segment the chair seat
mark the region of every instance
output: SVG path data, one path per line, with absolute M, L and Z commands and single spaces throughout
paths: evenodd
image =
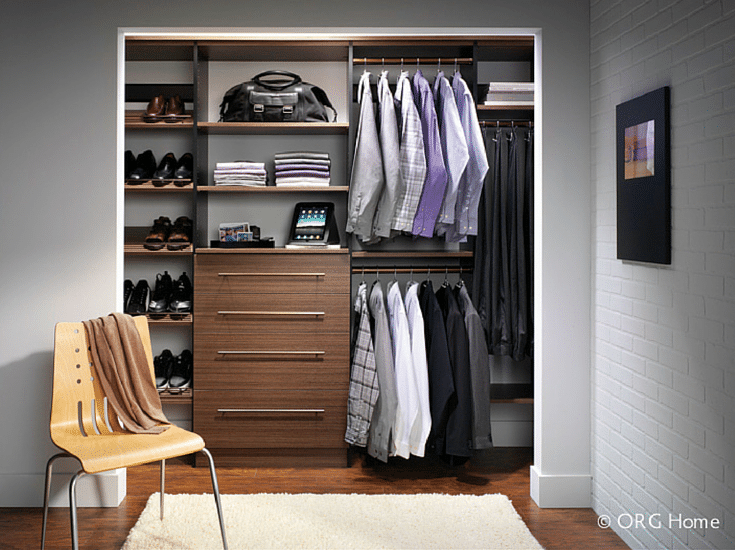
M 116 433 L 83 437 L 75 436 L 67 438 L 59 434 L 53 439 L 56 445 L 79 459 L 85 472 L 89 474 L 140 465 L 197 452 L 203 449 L 205 445 L 203 439 L 196 434 L 173 425 L 160 434 L 144 434 Z

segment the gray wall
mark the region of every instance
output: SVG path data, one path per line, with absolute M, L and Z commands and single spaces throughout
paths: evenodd
M 731 1 L 685 2 L 670 0 L 641 4 L 606 0 L 592 2 L 591 16 L 593 220 L 596 235 L 594 246 L 593 455 L 594 505 L 598 513 L 611 515 L 614 529 L 634 548 L 735 548 L 735 425 L 733 418 L 735 387 L 735 96 L 735 9 Z M 617 261 L 615 243 L 615 105 L 662 86 L 671 86 L 672 206 L 672 265 L 661 267 Z M 682 520 L 719 520 L 719 528 L 682 528 Z M 629 525 L 637 515 L 644 520 L 642 526 Z
M 537 256 L 539 271 L 537 333 L 535 478 L 538 485 L 534 498 L 548 505 L 589 505 L 589 445 L 590 289 L 589 77 L 589 7 L 586 0 L 525 0 L 488 2 L 432 0 L 393 2 L 274 1 L 267 4 L 229 0 L 135 2 L 91 0 L 72 2 L 4 2 L 0 30 L 2 85 L 0 89 L 0 282 L 2 286 L 0 348 L 0 506 L 39 505 L 41 497 L 41 471 L 53 448 L 47 435 L 53 328 L 59 320 L 82 320 L 115 311 L 121 271 L 117 229 L 116 140 L 117 30 L 121 27 L 375 27 L 513 27 L 542 29 L 543 58 L 538 75 L 544 77 L 542 129 L 549 137 L 543 147 L 543 187 L 537 189 L 538 222 L 543 239 Z M 570 481 L 582 481 L 572 492 L 554 490 Z

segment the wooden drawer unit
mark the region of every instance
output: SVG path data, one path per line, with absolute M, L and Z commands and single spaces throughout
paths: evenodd
M 345 365 L 349 365 L 349 341 L 340 333 L 333 335 L 326 334 L 316 340 L 310 334 L 294 333 L 276 333 L 263 335 L 257 338 L 247 338 L 240 335 L 220 335 L 215 338 L 208 334 L 195 333 L 194 346 L 194 361 L 197 366 L 197 377 L 196 388 L 201 389 L 228 389 L 232 388 L 255 389 L 277 388 L 282 389 L 321 389 L 338 390 L 347 387 L 349 375 Z
M 197 419 L 195 431 L 203 437 L 208 448 L 338 448 L 344 445 L 344 436 L 347 399 L 346 393 L 341 391 L 243 390 L 217 391 L 195 390 L 194 414 Z
M 343 252 L 290 252 L 282 250 L 268 252 L 222 253 L 210 251 L 195 254 L 194 353 L 194 385 L 193 429 L 204 438 L 208 448 L 226 464 L 243 466 L 346 465 L 347 446 L 344 441 L 349 380 L 351 303 L 349 255 Z
M 195 265 L 197 292 L 214 293 L 246 293 L 251 294 L 270 293 L 307 294 L 350 293 L 350 263 L 348 254 L 310 253 L 280 253 L 210 254 L 196 254 Z
M 195 326 L 198 332 L 236 333 L 251 333 L 266 334 L 279 331 L 288 332 L 308 333 L 313 337 L 328 332 L 343 332 L 350 322 L 350 294 L 242 294 L 222 292 L 223 293 L 197 293 L 196 306 Z

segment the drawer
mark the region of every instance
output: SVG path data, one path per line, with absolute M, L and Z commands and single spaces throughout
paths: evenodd
M 203 437 L 208 448 L 340 448 L 345 446 L 344 437 L 346 427 L 347 391 L 236 390 L 212 391 L 196 389 L 194 393 L 193 416 L 193 430 Z
M 350 269 L 349 254 L 300 254 L 203 254 L 195 255 L 195 285 L 196 293 L 246 293 L 250 294 L 269 293 L 290 293 L 296 294 L 323 293 L 350 294 Z
M 203 335 L 196 333 L 194 340 L 194 376 L 196 389 L 343 389 L 348 387 L 350 355 L 348 336 L 330 334 L 318 340 L 304 334 L 273 334 L 255 338 L 238 335 Z
M 310 333 L 312 337 L 325 332 L 349 332 L 350 318 L 350 296 L 346 294 L 233 294 L 223 293 L 211 294 L 197 293 L 195 297 L 196 314 L 194 318 L 194 331 L 199 332 L 216 332 L 220 333 L 243 332 L 261 334 L 271 332 L 297 332 Z

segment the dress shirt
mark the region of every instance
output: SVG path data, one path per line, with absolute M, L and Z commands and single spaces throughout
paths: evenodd
M 456 395 L 449 354 L 445 325 L 442 312 L 433 289 L 432 282 L 428 279 L 420 284 L 419 299 L 424 322 L 430 392 L 430 403 L 432 424 L 428 444 L 434 453 L 441 455 L 445 454 L 447 420 L 450 412 L 456 405 Z
M 425 339 L 425 329 L 418 296 L 419 283 L 410 281 L 407 286 L 404 298 L 411 341 L 412 362 L 419 398 L 419 413 L 412 429 L 410 440 L 413 454 L 420 457 L 424 456 L 425 448 L 431 429 L 431 416 L 429 383 Z
M 391 237 L 391 230 L 397 206 L 397 200 L 401 193 L 403 187 L 400 170 L 400 149 L 396 111 L 396 107 L 388 82 L 388 71 L 382 71 L 378 86 L 379 133 L 385 182 L 374 217 L 372 230 L 373 240 L 377 242 L 381 238 Z
M 462 240 L 468 235 L 477 235 L 478 225 L 477 216 L 480 199 L 489 165 L 485 146 L 478 120 L 474 101 L 467 85 L 459 72 L 454 75 L 452 84 L 457 104 L 459 114 L 469 153 L 469 159 L 464 172 L 460 181 L 455 210 L 455 220 L 454 229 L 448 229 L 446 235 L 447 241 L 458 242 Z
M 376 369 L 378 377 L 379 393 L 369 428 L 368 445 L 367 450 L 370 455 L 386 463 L 393 446 L 392 439 L 392 430 L 398 404 L 397 398 L 393 356 L 390 331 L 384 296 L 381 283 L 376 280 L 371 290 L 369 300 L 369 308 L 372 319 Z
M 446 226 L 454 224 L 457 197 L 460 180 L 464 172 L 469 159 L 468 147 L 458 110 L 456 99 L 450 83 L 441 70 L 437 75 L 434 85 L 434 94 L 436 101 L 436 108 L 439 124 L 441 147 L 447 171 L 447 185 L 437 225 L 437 235 L 443 235 L 446 231 Z
M 426 176 L 427 169 L 423 136 L 419 114 L 415 105 L 408 72 L 402 71 L 398 81 L 395 97 L 400 104 L 401 119 L 400 130 L 400 170 L 402 185 L 398 198 L 393 224 L 393 230 L 410 232 L 413 228 L 414 218 L 421 196 Z
M 370 73 L 365 70 L 359 82 L 357 96 L 360 103 L 360 112 L 349 193 L 346 231 L 354 234 L 361 240 L 369 240 L 371 235 L 373 218 L 375 211 L 384 183 L 384 179 L 380 146 L 375 118 L 370 85 Z
M 367 300 L 367 286 L 364 282 L 359 285 L 354 306 L 355 317 L 352 350 L 352 362 L 349 391 L 347 425 L 345 440 L 349 444 L 366 447 L 370 423 L 379 393 L 378 381 Z
M 469 343 L 469 362 L 472 396 L 472 449 L 476 450 L 489 448 L 493 446 L 491 436 L 490 368 L 490 358 L 487 347 L 485 333 L 479 316 L 470 298 L 465 285 L 456 285 L 454 291 L 460 310 L 463 315 Z
M 394 426 L 394 454 L 405 458 L 409 458 L 411 451 L 410 435 L 419 413 L 419 399 L 412 359 L 410 334 L 406 312 L 398 282 L 394 280 L 388 284 L 387 306 L 392 340 L 398 404 Z
M 444 316 L 449 353 L 456 393 L 456 407 L 450 411 L 446 428 L 446 442 L 445 451 L 447 455 L 461 457 L 471 457 L 472 412 L 471 384 L 469 366 L 469 344 L 463 318 L 449 284 L 444 284 L 436 291 L 437 299 Z
M 444 197 L 447 183 L 447 172 L 441 148 L 437 116 L 431 87 L 419 69 L 413 77 L 413 87 L 415 100 L 421 121 L 427 169 L 426 177 L 421 196 L 414 220 L 412 231 L 413 235 L 432 238 Z

